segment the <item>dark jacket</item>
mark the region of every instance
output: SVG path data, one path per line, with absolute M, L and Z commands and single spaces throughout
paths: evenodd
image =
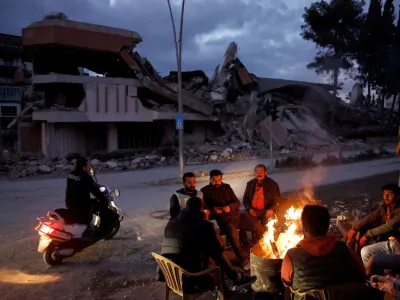
M 400 203 L 398 200 L 390 214 L 389 219 L 386 223 L 387 208 L 384 204 L 380 205 L 376 210 L 366 216 L 353 226 L 352 229 L 356 231 L 360 231 L 368 238 L 377 238 L 384 240 L 391 236 L 399 237 L 400 221 Z
M 91 200 L 90 194 L 93 194 L 100 202 L 105 203 L 108 201 L 106 197 L 102 195 L 96 183 L 90 175 L 86 172 L 82 170 L 75 170 L 70 172 L 67 178 L 66 196 L 65 200 L 67 208 L 73 211 L 78 211 L 84 214 L 89 214 L 92 208 L 93 204 Z
M 181 206 L 179 202 L 179 200 L 176 194 L 175 193 L 171 196 L 170 201 L 170 214 L 171 218 L 174 218 L 178 216 L 181 211 Z M 176 193 L 178 193 L 192 197 L 195 197 L 198 193 L 198 191 L 196 190 L 192 193 L 189 194 L 184 188 L 181 189 L 176 191 Z
M 274 209 L 277 204 L 278 204 L 281 197 L 280 190 L 279 186 L 276 181 L 268 177 L 266 177 L 263 181 L 264 200 L 265 204 L 265 210 Z M 243 198 L 243 204 L 247 211 L 251 208 L 251 203 L 254 195 L 257 182 L 256 177 L 247 183 Z
M 234 219 L 240 219 L 240 202 L 230 185 L 223 182 L 220 187 L 217 188 L 210 184 L 202 188 L 201 191 L 203 193 L 203 197 L 204 205 L 206 209 L 210 210 L 210 218 L 220 219 L 226 222 L 230 222 Z M 220 216 L 216 213 L 215 209 L 224 207 L 225 206 L 230 206 L 232 210 L 228 213 L 223 212 Z

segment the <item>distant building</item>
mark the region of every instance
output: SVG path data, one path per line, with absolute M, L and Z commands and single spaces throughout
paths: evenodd
M 20 110 L 21 101 L 23 97 L 23 90 L 21 84 L 24 80 L 24 74 L 25 66 L 22 60 L 22 38 L 19 36 L 4 34 L 0 34 L 0 149 L 14 150 L 18 150 L 18 131 L 16 128 L 8 130 L 7 128 L 9 124 L 18 114 Z
M 390 109 L 392 106 L 392 104 L 394 96 L 392 96 L 390 97 L 385 99 L 384 102 L 384 107 L 388 109 Z M 394 111 L 398 111 L 399 103 L 399 97 L 396 97 L 396 99 L 394 107 Z
M 137 32 L 69 20 L 58 16 L 37 21 L 22 29 L 22 40 L 24 60 L 33 63 L 32 83 L 35 97 L 40 93 L 42 98 L 31 102 L 23 108 L 17 120 L 20 138 L 20 151 L 25 152 L 38 152 L 49 158 L 61 158 L 70 153 L 78 153 L 88 155 L 98 152 L 109 152 L 131 150 L 137 151 L 155 149 L 161 146 L 171 145 L 176 138 L 175 119 L 178 113 L 177 79 L 176 72 L 162 78 L 149 61 L 132 49 L 143 40 Z M 185 91 L 183 97 L 185 144 L 200 144 L 207 140 L 213 140 L 224 133 L 213 106 L 201 97 L 194 96 L 195 92 L 207 91 L 208 79 L 203 71 L 182 72 L 183 87 Z M 311 101 L 315 110 L 329 110 L 331 96 L 328 85 L 264 78 L 260 78 L 258 94 L 263 94 L 271 90 L 272 95 L 284 101 L 294 96 L 306 103 Z M 239 69 L 236 80 L 243 83 L 237 93 L 229 92 L 236 97 L 249 92 L 245 89 L 255 81 L 242 66 Z

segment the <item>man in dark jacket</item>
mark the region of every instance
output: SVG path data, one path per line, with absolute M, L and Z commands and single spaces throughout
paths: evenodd
M 211 258 L 233 282 L 236 287 L 240 288 L 255 282 L 255 277 L 248 277 L 237 273 L 230 263 L 223 254 L 224 250 L 219 241 L 213 224 L 205 220 L 205 215 L 203 211 L 203 200 L 197 197 L 193 197 L 188 200 L 186 204 L 186 208 L 182 210 L 177 218 L 170 219 L 165 229 L 164 237 L 162 245 L 161 255 L 171 260 L 184 269 L 189 272 L 194 273 L 202 271 L 209 267 L 209 261 Z M 211 277 L 207 275 L 200 278 L 190 278 L 184 277 L 183 282 L 183 287 L 184 291 L 190 293 L 203 290 L 214 289 L 215 285 Z M 159 280 L 163 280 L 159 270 Z
M 210 210 L 210 218 L 211 220 L 215 219 L 220 229 L 220 235 L 226 235 L 236 255 L 241 261 L 245 269 L 249 269 L 249 263 L 248 256 L 242 251 L 237 231 L 240 226 L 240 202 L 230 185 L 222 182 L 222 172 L 219 170 L 212 170 L 210 173 L 210 184 L 202 188 L 203 198 L 205 209 Z
M 170 201 L 170 214 L 171 218 L 177 217 L 183 208 L 185 208 L 187 200 L 191 197 L 198 197 L 203 199 L 203 195 L 202 192 L 196 190 L 196 178 L 195 174 L 191 172 L 188 172 L 183 175 L 182 181 L 183 181 L 184 188 L 178 190 L 171 196 Z
M 101 220 L 100 229 L 102 230 L 107 222 L 106 218 L 109 218 L 107 211 L 108 199 L 101 194 L 97 185 L 89 172 L 90 167 L 87 160 L 82 158 L 77 160 L 75 168 L 72 172 L 70 172 L 67 178 L 66 197 L 65 199 L 66 207 L 70 210 L 75 222 L 89 225 L 92 219 L 92 209 L 97 207 L 100 211 L 100 216 Z M 97 199 L 91 199 L 90 194 L 94 195 Z
M 256 177 L 248 182 L 247 183 L 243 198 L 243 203 L 247 214 L 246 219 L 251 221 L 256 234 L 256 238 L 260 239 L 264 232 L 264 228 L 267 218 L 274 216 L 274 209 L 278 204 L 281 196 L 279 186 L 276 181 L 267 177 L 268 172 L 265 165 L 259 164 L 255 168 Z
M 359 258 L 349 250 L 344 242 L 336 241 L 335 238 L 327 235 L 330 224 L 330 215 L 326 207 L 315 205 L 306 205 L 303 210 L 301 218 L 304 237 L 295 248 L 289 249 L 282 262 L 281 277 L 284 285 L 294 291 L 302 292 L 314 289 L 320 289 L 335 285 L 340 285 L 346 283 L 362 283 L 365 279 L 365 270 Z M 295 294 L 294 299 L 306 299 L 299 294 Z
M 370 214 L 366 216 L 357 223 L 352 228 L 348 233 L 348 239 L 351 240 L 356 236 L 358 230 L 362 235 L 359 241 L 360 246 L 364 248 L 361 249 L 361 256 L 365 267 L 367 267 L 369 258 L 378 253 L 383 253 L 394 254 L 400 251 L 400 245 L 395 239 L 400 237 L 399 233 L 400 225 L 400 187 L 396 184 L 387 184 L 380 189 L 382 189 L 383 203 L 374 211 Z M 368 242 L 373 240 L 377 242 L 377 243 L 366 246 Z

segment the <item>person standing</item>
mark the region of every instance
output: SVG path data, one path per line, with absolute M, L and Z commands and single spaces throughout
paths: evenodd
M 256 234 L 257 240 L 261 238 L 264 232 L 264 227 L 268 218 L 273 217 L 275 208 L 278 204 L 281 197 L 279 185 L 272 179 L 266 176 L 268 173 L 265 165 L 259 163 L 255 168 L 256 177 L 248 182 L 247 183 L 243 198 L 243 204 L 246 210 L 245 223 L 252 223 L 244 225 L 244 227 L 252 227 Z M 250 230 L 251 228 L 245 228 Z
M 245 270 L 249 270 L 249 260 L 247 255 L 242 251 L 237 232 L 240 226 L 240 202 L 230 185 L 222 182 L 222 172 L 219 170 L 212 170 L 210 173 L 210 184 L 202 188 L 203 197 L 205 208 L 210 211 L 210 220 L 215 219 L 220 229 L 220 234 L 226 234 L 227 237 L 236 255 L 241 262 Z
M 195 174 L 191 172 L 186 172 L 183 176 L 182 180 L 184 187 L 178 190 L 171 196 L 170 201 L 170 217 L 175 218 L 178 216 L 182 209 L 186 207 L 186 204 L 189 198 L 193 197 L 197 197 L 203 200 L 203 195 L 201 191 L 196 191 L 196 178 Z

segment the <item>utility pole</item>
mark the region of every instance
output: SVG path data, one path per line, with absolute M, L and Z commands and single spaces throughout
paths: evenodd
M 177 36 L 176 28 L 171 5 L 170 0 L 167 0 L 169 8 L 172 25 L 176 55 L 177 66 L 178 80 L 178 109 L 179 113 L 176 117 L 175 124 L 176 122 L 176 128 L 179 132 L 179 162 L 180 176 L 182 179 L 184 172 L 184 125 L 183 110 L 182 87 L 182 72 L 181 67 L 182 55 L 182 43 L 183 21 L 185 4 L 185 0 L 182 0 L 181 13 L 179 35 Z

